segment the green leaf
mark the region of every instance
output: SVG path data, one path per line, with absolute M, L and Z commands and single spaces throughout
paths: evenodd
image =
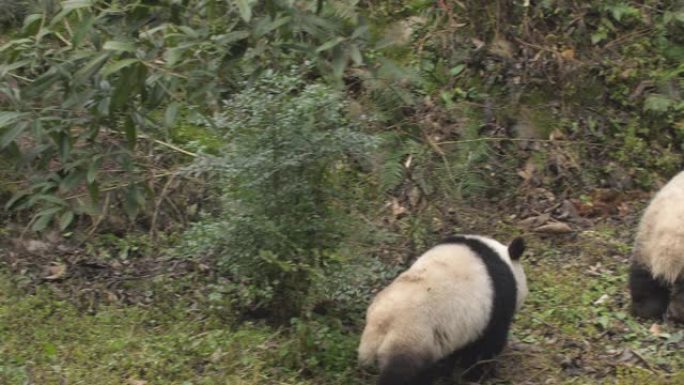
M 36 79 L 30 85 L 25 88 L 24 93 L 24 97 L 29 99 L 43 94 L 54 84 L 60 80 L 61 76 L 57 71 L 56 67 L 52 67 L 47 71 Z
M 111 40 L 105 42 L 102 48 L 105 50 L 110 50 L 120 52 L 126 52 L 135 53 L 135 46 L 132 42 L 116 41 Z
M 65 9 L 71 10 L 89 7 L 93 5 L 94 4 L 94 0 L 68 0 L 63 2 L 62 3 L 62 7 Z
M 108 58 L 110 53 L 101 53 L 90 60 L 84 67 L 74 74 L 74 79 L 78 82 L 82 82 L 86 80 L 91 78 L 94 73 L 98 71 Z
M 126 194 L 124 202 L 124 209 L 128 216 L 133 219 L 137 216 L 140 210 L 144 205 L 145 201 L 144 196 L 141 190 L 138 186 L 130 186 Z
M 363 24 L 356 28 L 351 36 L 352 39 L 356 39 L 368 33 L 368 26 L 367 24 Z
M 459 64 L 450 69 L 449 73 L 453 76 L 457 76 L 462 73 L 465 68 L 465 64 Z
M 131 77 L 132 70 L 127 70 L 119 79 L 115 86 L 109 101 L 109 113 L 113 114 L 119 111 L 131 98 L 135 96 L 134 91 L 130 88 L 129 84 L 130 84 L 129 80 Z
M 358 45 L 354 44 L 350 44 L 349 49 L 349 55 L 353 61 L 355 65 L 362 65 L 363 63 L 363 58 L 359 48 Z
M 10 64 L 0 66 L 0 78 L 4 78 L 7 74 L 9 72 L 27 65 L 33 64 L 34 63 L 30 60 L 20 60 L 14 62 Z
M 96 202 L 99 201 L 100 196 L 100 192 L 98 182 L 93 182 L 95 183 L 89 183 L 88 186 L 88 190 L 91 200 Z
M 323 44 L 316 49 L 316 53 L 319 53 L 330 49 L 336 46 L 340 43 L 344 41 L 346 39 L 343 37 L 337 37 Z
M 41 231 L 45 229 L 49 225 L 53 219 L 56 213 L 63 209 L 60 207 L 52 207 L 54 208 L 49 208 L 41 211 L 36 214 L 37 220 L 33 224 L 31 228 L 35 231 Z
M 639 16 L 640 14 L 639 10 L 636 8 L 624 3 L 616 3 L 618 4 L 608 6 L 607 8 L 610 12 L 612 16 L 616 21 L 620 22 L 624 16 Z
M 291 16 L 284 16 L 272 21 L 266 18 L 264 18 L 257 24 L 253 30 L 253 32 L 256 38 L 259 38 L 271 32 L 272 31 L 277 29 L 291 21 Z
M 95 19 L 92 15 L 87 15 L 85 19 L 80 21 L 77 26 L 71 39 L 72 44 L 77 47 L 92 28 L 94 23 Z
M 41 201 L 52 203 L 61 206 L 66 206 L 67 202 L 63 199 L 54 195 L 46 194 L 35 194 L 30 197 L 30 200 L 34 203 Z
M 71 139 L 68 134 L 64 133 L 60 135 L 59 142 L 59 155 L 60 157 L 62 162 L 66 162 L 68 159 L 71 152 L 72 145 L 71 140 Z
M 74 170 L 67 175 L 60 183 L 59 187 L 60 191 L 67 192 L 71 191 L 78 186 L 82 184 L 85 178 L 85 172 L 82 170 Z
M 101 69 L 100 74 L 105 77 L 110 75 L 132 64 L 139 63 L 141 60 L 131 58 L 119 60 L 109 62 Z
M 644 103 L 643 111 L 665 112 L 674 105 L 674 101 L 670 98 L 664 95 L 658 94 L 652 94 L 647 97 Z
M 333 70 L 333 74 L 337 79 L 341 78 L 347 66 L 349 59 L 345 51 L 339 50 L 335 50 L 336 55 L 333 57 L 332 64 Z
M 126 118 L 124 126 L 124 131 L 128 146 L 130 150 L 134 150 L 136 143 L 137 134 L 136 131 L 136 126 L 133 119 L 130 113 Z
M 602 41 L 606 40 L 608 36 L 608 31 L 602 28 L 591 34 L 591 43 L 595 45 Z
M 28 29 L 32 27 L 33 24 L 38 22 L 42 20 L 44 15 L 40 14 L 29 14 L 24 20 L 24 22 L 22 28 L 23 31 L 27 31 Z
M 26 113 L 10 111 L 0 111 L 0 128 L 4 127 L 13 123 L 25 116 L 29 114 Z
M 24 38 L 25 39 L 21 39 L 11 40 L 5 44 L 3 44 L 0 48 L 0 52 L 2 52 L 14 47 L 15 46 L 19 46 L 24 44 L 27 45 L 34 43 L 32 39 Z M 25 47 L 20 47 L 23 48 Z
M 250 34 L 246 31 L 233 31 L 229 33 L 213 36 L 212 39 L 213 40 L 220 44 L 225 45 L 248 38 Z
M 241 18 L 246 22 L 250 22 L 252 15 L 252 10 L 253 2 L 249 0 L 237 0 L 235 1 L 238 7 Z
M 30 192 L 26 191 L 20 191 L 16 193 L 15 193 L 9 201 L 4 206 L 6 210 L 12 209 L 15 205 L 15 204 L 19 203 L 22 199 L 27 198 L 30 194 Z
M 10 129 L 5 132 L 0 139 L 0 150 L 5 149 L 9 145 L 14 142 L 15 139 L 29 126 L 29 122 L 25 121 L 17 123 Z
M 51 29 L 60 22 L 73 11 L 79 9 L 88 8 L 94 5 L 94 0 L 69 0 L 62 2 L 62 10 L 50 20 L 49 27 Z
M 61 231 L 64 231 L 72 222 L 74 218 L 74 212 L 70 210 L 65 210 L 62 214 L 59 219 L 59 227 Z
M 175 121 L 177 114 L 178 110 L 178 106 L 179 106 L 177 102 L 171 102 L 167 107 L 164 116 L 164 125 L 167 127 L 172 127 Z
M 100 163 L 100 159 L 99 157 L 92 161 L 89 165 L 89 167 L 86 174 L 86 181 L 88 184 L 92 184 L 96 179 L 96 178 Z
M 178 27 L 184 34 L 192 38 L 196 39 L 200 37 L 199 33 L 195 30 L 187 26 L 183 25 L 182 25 Z
M 167 66 L 173 66 L 181 59 L 183 55 L 187 50 L 188 46 L 183 45 L 176 47 L 170 48 L 165 51 L 163 55 Z

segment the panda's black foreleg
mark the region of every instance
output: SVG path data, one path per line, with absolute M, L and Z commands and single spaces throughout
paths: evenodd
M 679 323 L 684 324 L 684 276 L 676 280 L 672 288 L 672 292 L 667 313 L 667 319 Z
M 629 280 L 629 286 L 632 299 L 632 312 L 639 317 L 653 319 L 662 319 L 666 312 L 670 301 L 670 292 L 668 287 L 658 280 L 654 278 L 648 269 L 639 263 L 633 262 L 630 267 Z

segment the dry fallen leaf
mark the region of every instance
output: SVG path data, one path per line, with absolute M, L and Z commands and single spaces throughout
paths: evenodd
M 48 251 L 50 247 L 47 243 L 42 241 L 36 240 L 29 240 L 24 242 L 24 245 L 27 251 L 31 253 L 39 253 Z
M 395 217 L 398 217 L 407 212 L 407 209 L 399 203 L 398 199 L 394 198 L 393 198 L 391 203 L 391 207 L 392 213 Z
M 522 220 L 518 223 L 522 228 L 530 229 L 541 226 L 549 221 L 551 218 L 550 214 L 546 213 L 537 216 L 533 216 L 526 218 Z
M 593 302 L 594 305 L 600 305 L 604 303 L 610 298 L 607 294 L 603 294 L 600 298 Z
M 575 50 L 571 48 L 569 48 L 562 51 L 561 51 L 560 55 L 563 59 L 568 60 L 574 60 L 575 58 Z
M 560 212 L 557 217 L 560 219 L 579 219 L 579 215 L 577 209 L 571 201 L 566 199 L 561 204 L 559 208 Z
M 560 234 L 573 232 L 572 228 L 568 224 L 561 222 L 553 222 L 538 227 L 534 229 L 534 231 L 544 233 Z
M 116 294 L 110 291 L 106 291 L 106 298 L 109 303 L 116 303 L 118 300 L 118 298 Z
M 47 273 L 48 275 L 43 279 L 50 280 L 57 280 L 62 278 L 65 276 L 67 269 L 66 264 L 62 263 L 53 263 L 52 265 L 47 268 Z
M 485 44 L 483 41 L 476 38 L 472 38 L 471 41 L 475 47 L 475 50 L 478 50 L 484 46 Z
M 662 333 L 660 324 L 654 323 L 653 323 L 649 329 L 649 330 L 653 336 L 658 337 Z
M 530 181 L 533 178 L 536 171 L 536 167 L 534 163 L 530 160 L 528 160 L 528 161 L 523 168 L 517 171 L 517 175 L 521 177 L 526 183 Z

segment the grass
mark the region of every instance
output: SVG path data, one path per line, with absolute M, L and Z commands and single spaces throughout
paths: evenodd
M 293 343 L 285 339 L 282 332 L 263 326 L 246 323 L 234 331 L 222 320 L 198 312 L 187 303 L 149 308 L 104 306 L 94 315 L 80 313 L 71 304 L 57 298 L 43 288 L 36 295 L 16 296 L 5 281 L 0 290 L 0 383 L 9 385 L 32 384 L 93 384 L 95 379 L 97 384 L 260 384 L 267 383 L 290 384 L 307 384 L 312 383 L 300 378 L 297 372 L 280 364 L 290 352 Z
M 684 331 L 672 325 L 652 326 L 652 322 L 637 320 L 629 314 L 629 297 L 627 289 L 627 258 L 629 246 L 615 238 L 612 228 L 580 233 L 576 239 L 561 242 L 551 239 L 536 239 L 531 246 L 532 253 L 527 270 L 531 295 L 514 323 L 514 349 L 509 349 L 502 358 L 503 367 L 499 377 L 509 379 L 510 383 L 599 384 L 684 384 L 684 357 L 679 350 L 684 340 Z
M 159 384 L 199 385 L 204 384 L 371 384 L 373 378 L 355 369 L 355 351 L 359 328 L 346 326 L 331 316 L 293 321 L 289 327 L 275 328 L 262 324 L 247 322 L 236 324 L 193 299 L 191 294 L 171 295 L 150 305 L 101 305 L 95 314 L 80 311 L 47 286 L 39 286 L 34 294 L 27 295 L 14 287 L 5 276 L 0 276 L 0 384 L 15 385 L 33 384 L 50 385 L 102 384 L 152 385 Z M 526 304 L 516 317 L 510 345 L 499 358 L 499 372 L 488 384 L 684 384 L 684 329 L 669 325 L 658 325 L 635 319 L 628 312 L 629 297 L 626 288 L 626 276 L 629 233 L 620 227 L 604 226 L 580 233 L 572 238 L 528 236 L 527 272 L 531 291 Z M 168 281 L 163 290 L 170 290 Z

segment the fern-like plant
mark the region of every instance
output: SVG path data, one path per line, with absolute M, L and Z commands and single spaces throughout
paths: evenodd
M 373 137 L 360 132 L 345 118 L 343 95 L 322 84 L 306 84 L 300 77 L 267 71 L 256 83 L 226 102 L 224 110 L 216 119 L 217 126 L 225 130 L 227 144 L 222 156 L 206 160 L 202 167 L 216 172 L 223 187 L 223 205 L 220 217 L 200 223 L 189 234 L 185 243 L 197 252 L 211 252 L 218 256 L 224 272 L 230 277 L 232 297 L 239 310 L 266 310 L 269 315 L 281 320 L 297 314 L 308 291 L 321 268 L 331 262 L 347 221 L 345 187 L 359 171 L 355 170 L 349 159 L 366 156 L 377 143 Z

